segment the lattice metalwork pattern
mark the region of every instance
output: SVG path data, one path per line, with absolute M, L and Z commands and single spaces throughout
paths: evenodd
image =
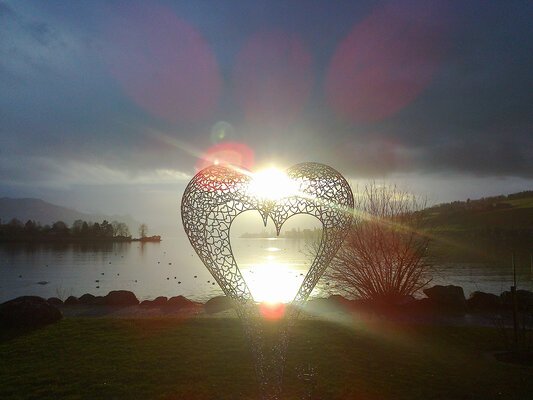
M 258 210 L 266 224 L 268 217 L 272 219 L 279 235 L 283 223 L 295 214 L 307 214 L 316 217 L 323 225 L 322 235 L 317 254 L 286 314 L 287 326 L 298 315 L 299 311 L 342 244 L 351 223 L 353 208 L 353 195 L 348 183 L 340 173 L 328 166 L 316 163 L 301 163 L 290 168 L 285 172 L 294 184 L 296 190 L 289 196 L 274 200 L 254 197 L 249 189 L 254 176 L 249 172 L 227 166 L 211 166 L 197 173 L 189 183 L 182 198 L 181 213 L 184 228 L 196 252 L 226 295 L 234 300 L 238 315 L 242 318 L 258 363 L 256 367 L 263 385 L 272 386 L 266 375 L 272 379 L 280 381 L 281 377 L 272 378 L 273 371 L 278 363 L 283 364 L 287 339 L 286 330 L 282 333 L 279 344 L 273 352 L 277 354 L 269 364 L 265 359 L 260 342 L 262 336 L 258 321 L 260 317 L 252 295 L 240 271 L 233 255 L 230 239 L 230 228 L 237 215 L 250 210 Z M 282 370 L 282 365 L 277 368 Z M 274 395 L 270 398 L 278 398 Z

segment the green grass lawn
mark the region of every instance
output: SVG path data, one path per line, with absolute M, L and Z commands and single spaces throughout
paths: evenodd
M 202 319 L 180 320 L 173 318 L 150 319 L 68 318 L 59 323 L 19 336 L 4 333 L 0 340 L 0 399 L 258 399 L 252 362 L 238 319 Z M 533 392 L 533 369 L 494 361 L 486 352 L 502 348 L 498 330 L 487 328 L 438 327 L 356 322 L 346 318 L 337 322 L 303 320 L 298 323 L 288 356 L 285 385 L 287 399 L 301 399 L 306 388 L 298 378 L 297 366 L 310 365 L 317 369 L 315 399 L 529 399 Z

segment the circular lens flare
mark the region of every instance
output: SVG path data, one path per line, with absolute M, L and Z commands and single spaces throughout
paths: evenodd
M 105 32 L 104 56 L 111 73 L 120 84 L 126 94 L 138 105 L 152 114 L 172 123 L 196 123 L 207 120 L 217 108 L 222 87 L 222 79 L 218 63 L 209 43 L 195 27 L 175 14 L 170 7 L 144 2 L 125 2 L 124 5 L 113 6 Z
M 278 320 L 283 317 L 285 313 L 286 305 L 282 303 L 278 303 L 262 302 L 259 307 L 260 312 L 263 318 L 270 320 Z
M 254 166 L 254 153 L 252 149 L 245 144 L 236 142 L 222 142 L 210 147 L 199 159 L 196 166 L 197 170 L 201 170 L 211 165 L 230 165 L 250 169 Z

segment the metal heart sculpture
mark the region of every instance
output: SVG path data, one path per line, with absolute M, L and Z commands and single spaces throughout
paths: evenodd
M 239 214 L 251 210 L 256 210 L 262 215 L 265 225 L 269 217 L 273 219 L 278 235 L 284 222 L 292 216 L 298 214 L 308 214 L 316 217 L 323 225 L 322 235 L 317 254 L 292 303 L 296 311 L 305 302 L 345 239 L 352 219 L 353 195 L 349 185 L 341 174 L 329 166 L 317 163 L 302 163 L 289 168 L 285 173 L 297 189 L 288 196 L 278 199 L 259 198 L 250 193 L 250 186 L 253 181 L 253 174 L 248 171 L 227 166 L 213 165 L 198 172 L 189 183 L 182 197 L 181 210 L 183 226 L 194 249 L 202 261 L 226 295 L 236 301 L 238 316 L 245 316 L 247 307 L 255 303 L 252 295 L 241 273 L 233 255 L 230 239 L 230 230 L 232 223 Z

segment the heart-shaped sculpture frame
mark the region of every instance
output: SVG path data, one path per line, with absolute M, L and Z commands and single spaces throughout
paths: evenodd
M 244 316 L 249 305 L 254 304 L 254 300 L 234 258 L 230 241 L 230 230 L 232 223 L 239 214 L 251 210 L 258 210 L 266 224 L 268 217 L 272 218 L 279 235 L 283 223 L 293 215 L 306 214 L 316 217 L 323 225 L 322 235 L 316 256 L 291 304 L 297 306 L 290 309 L 298 310 L 308 297 L 342 244 L 351 224 L 354 200 L 350 186 L 343 176 L 334 169 L 326 165 L 317 163 L 301 163 L 287 169 L 286 174 L 297 189 L 288 196 L 276 200 L 259 198 L 250 193 L 250 185 L 253 180 L 253 174 L 248 171 L 229 166 L 212 165 L 198 172 L 189 183 L 182 197 L 181 210 L 183 226 L 194 249 L 225 294 L 236 301 L 238 316 Z

